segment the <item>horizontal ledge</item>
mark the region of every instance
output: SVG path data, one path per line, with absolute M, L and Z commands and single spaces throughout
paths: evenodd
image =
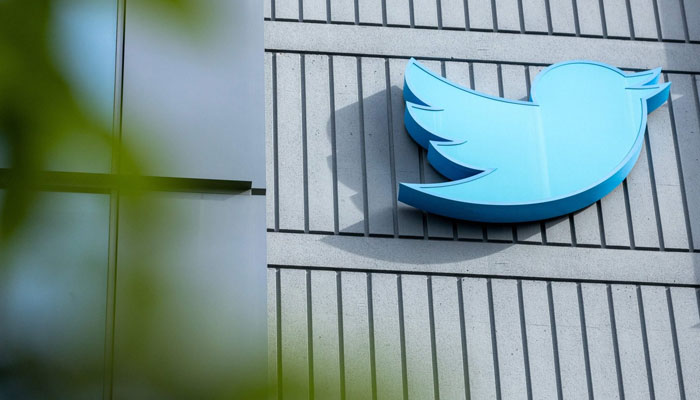
M 585 248 L 579 247 L 546 246 L 494 243 L 363 237 L 267 232 L 268 262 L 270 266 L 404 273 L 417 273 L 466 276 L 484 276 L 508 278 L 665 285 L 700 287 L 700 254 L 687 252 L 672 252 Z
M 649 69 L 660 67 L 667 72 L 700 73 L 700 44 L 606 39 L 581 37 L 464 31 L 399 28 L 376 26 L 325 24 L 271 21 L 265 21 L 265 48 L 269 51 L 284 51 L 389 57 L 411 57 L 431 59 L 481 61 L 546 65 L 566 60 L 579 59 L 595 60 L 626 69 Z
M 51 171 L 29 172 L 0 168 L 0 188 L 17 188 L 46 191 L 92 193 L 108 193 L 114 190 L 137 191 L 153 191 L 201 193 L 238 194 L 250 191 L 251 195 L 265 195 L 265 189 L 253 188 L 250 181 L 171 177 L 165 177 L 95 173 Z

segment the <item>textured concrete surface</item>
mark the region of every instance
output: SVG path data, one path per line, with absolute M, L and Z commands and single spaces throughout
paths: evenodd
M 700 60 L 700 2 L 684 0 L 467 0 L 265 0 L 266 31 L 269 311 L 270 377 L 278 393 L 298 382 L 316 398 L 430 398 L 534 398 L 700 398 L 700 261 L 700 118 L 698 87 Z M 671 101 L 650 116 L 648 136 L 639 161 L 624 184 L 596 204 L 571 215 L 539 223 L 512 225 L 477 224 L 427 215 L 395 201 L 398 182 L 433 182 L 442 180 L 403 128 L 403 70 L 408 57 L 420 58 L 430 69 L 464 86 L 513 99 L 526 99 L 532 81 L 547 64 L 574 58 L 596 59 L 631 71 L 663 66 L 666 80 L 673 82 Z M 297 379 L 288 375 L 299 368 Z
M 650 69 L 660 66 L 667 71 L 700 73 L 700 44 L 684 43 L 648 41 L 636 41 L 612 39 L 603 40 L 592 38 L 568 36 L 526 35 L 509 33 L 497 34 L 475 31 L 466 32 L 447 30 L 419 29 L 400 29 L 377 26 L 342 25 L 269 21 L 265 25 L 265 45 L 268 50 L 401 57 L 429 58 L 538 64 L 545 65 L 572 59 L 589 59 L 604 62 L 621 68 L 638 69 Z M 311 37 L 315 40 L 304 40 Z
M 352 270 L 367 270 L 468 275 L 483 275 L 531 278 L 644 283 L 678 285 L 700 285 L 700 254 L 683 252 L 638 251 L 555 246 L 516 245 L 504 243 L 486 243 L 467 241 L 459 241 L 402 239 L 275 233 L 271 231 L 268 235 L 268 261 L 269 265 Z

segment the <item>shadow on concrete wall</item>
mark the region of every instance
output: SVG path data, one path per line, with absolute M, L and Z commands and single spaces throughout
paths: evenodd
M 402 176 L 411 175 L 416 178 L 406 183 L 424 182 L 428 183 L 448 181 L 431 167 L 425 156 L 425 151 L 410 138 L 403 125 L 403 88 L 393 85 L 390 93 L 384 90 L 366 96 L 361 100 L 336 110 L 334 127 L 332 118 L 327 121 L 326 131 L 331 142 L 335 133 L 336 159 L 331 155 L 327 157 L 327 165 L 330 170 L 337 167 L 338 203 L 338 214 L 347 213 L 354 215 L 357 219 L 351 226 L 341 227 L 341 234 L 345 233 L 360 236 L 448 240 L 464 239 L 460 233 L 465 229 L 475 233 L 466 240 L 481 242 L 486 230 L 492 228 L 513 231 L 512 225 L 474 223 L 466 221 L 460 221 L 427 213 L 397 201 L 398 186 Z M 423 263 L 405 254 L 392 254 L 380 251 L 368 253 L 365 248 L 330 237 L 328 243 L 350 252 L 359 252 L 366 256 L 411 264 Z M 499 245 L 485 245 L 480 253 L 466 255 L 460 251 L 436 254 L 431 259 L 433 263 L 452 262 L 484 257 L 499 251 L 513 242 L 500 241 Z M 407 166 L 407 160 L 415 161 L 409 171 L 398 171 L 400 165 Z M 374 149 L 378 142 L 387 148 Z M 400 114 L 395 108 L 400 102 Z M 348 211 L 348 202 L 353 209 Z M 388 106 L 388 98 L 393 102 Z M 363 169 L 363 156 L 366 165 Z

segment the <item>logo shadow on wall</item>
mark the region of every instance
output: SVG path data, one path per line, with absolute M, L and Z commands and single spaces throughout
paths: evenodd
M 339 106 L 337 98 L 348 93 L 337 93 L 341 90 L 354 91 L 356 97 L 356 87 L 339 88 L 336 84 L 336 110 L 333 118 L 329 118 L 326 124 L 326 140 L 335 144 L 335 160 L 332 154 L 326 157 L 326 167 L 331 171 L 336 170 L 337 202 L 335 217 L 338 221 L 338 235 L 378 238 L 413 239 L 427 239 L 441 241 L 493 242 L 499 244 L 480 246 L 478 252 L 473 254 L 462 251 L 456 246 L 454 252 L 434 252 L 430 259 L 431 263 L 444 263 L 481 258 L 500 251 L 512 244 L 516 226 L 511 224 L 490 224 L 461 221 L 427 213 L 397 201 L 398 186 L 400 182 L 421 182 L 432 183 L 448 181 L 427 163 L 425 151 L 417 145 L 404 129 L 403 116 L 405 107 L 402 87 L 392 86 L 390 92 L 383 90 L 364 95 L 362 102 L 355 101 L 345 106 Z M 424 264 L 425 260 L 418 260 L 409 253 L 398 254 L 375 248 L 368 239 L 363 246 L 358 246 L 356 241 L 339 240 L 334 236 L 327 236 L 323 241 L 337 248 L 371 258 L 410 264 Z M 495 234 L 497 239 L 488 235 Z

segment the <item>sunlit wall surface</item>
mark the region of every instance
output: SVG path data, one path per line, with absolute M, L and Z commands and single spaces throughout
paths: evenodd
M 700 103 L 700 1 L 692 0 L 265 0 L 268 165 L 269 369 L 279 397 L 410 399 L 657 399 L 700 398 Z M 596 204 L 561 218 L 522 224 L 479 224 L 428 214 L 397 201 L 398 182 L 444 182 L 444 178 L 429 165 L 427 153 L 409 137 L 404 126 L 404 71 L 411 56 L 439 76 L 489 95 L 524 101 L 538 73 L 551 63 L 588 58 L 631 71 L 662 67 L 662 81 L 672 81 L 670 101 L 649 115 L 647 136 L 641 156 L 624 183 Z
M 41 171 L 68 173 L 57 182 L 43 182 L 17 229 L 3 236 L 0 254 L 0 398 L 228 398 L 259 395 L 264 390 L 266 354 L 264 156 L 264 111 L 262 5 L 257 1 L 192 1 L 50 0 L 46 51 L 77 104 L 94 124 L 46 139 L 46 158 L 41 160 Z M 153 181 L 133 185 L 109 178 L 126 173 L 169 178 L 166 185 Z M 20 168 L 11 155 L 11 143 L 0 143 L 0 173 Z M 10 210 L 9 189 L 0 188 L 0 205 Z

